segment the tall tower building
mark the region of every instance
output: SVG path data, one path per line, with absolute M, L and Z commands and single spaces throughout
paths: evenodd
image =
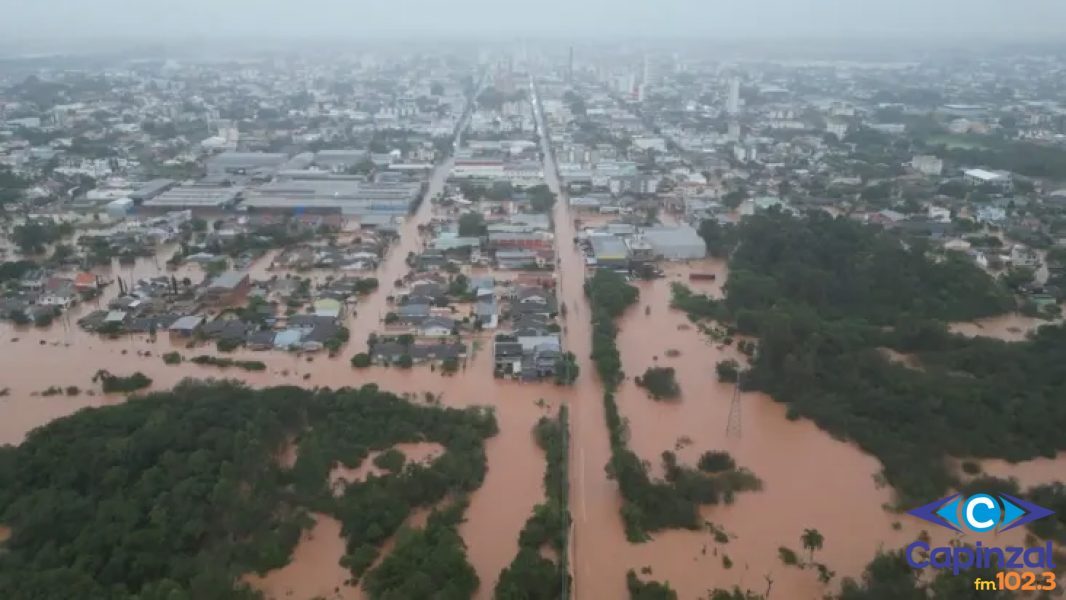
M 643 60 L 643 69 L 642 82 L 647 85 L 651 85 L 655 76 L 655 72 L 653 62 L 649 55 L 645 54 Z
M 729 84 L 729 91 L 726 103 L 726 112 L 729 114 L 734 115 L 739 112 L 740 81 L 738 77 L 731 77 Z
M 572 45 L 569 48 L 568 62 L 567 73 L 567 79 L 568 83 L 572 84 L 574 77 L 574 50 Z

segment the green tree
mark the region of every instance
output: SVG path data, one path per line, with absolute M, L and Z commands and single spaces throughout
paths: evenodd
M 485 234 L 485 226 L 484 219 L 480 213 L 465 213 L 459 217 L 458 224 L 458 231 L 460 236 L 467 237 L 477 237 Z
M 802 546 L 809 551 L 810 560 L 813 561 L 813 555 L 814 551 L 822 549 L 824 541 L 823 535 L 816 529 L 805 529 L 801 537 Z

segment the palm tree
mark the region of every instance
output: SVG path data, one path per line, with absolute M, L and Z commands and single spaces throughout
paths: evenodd
M 811 560 L 813 561 L 813 553 L 815 550 L 819 550 L 823 547 L 824 537 L 817 529 L 805 529 L 803 534 L 801 536 L 801 541 L 804 548 L 809 550 Z

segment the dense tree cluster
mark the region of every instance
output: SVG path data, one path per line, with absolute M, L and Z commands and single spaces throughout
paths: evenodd
M 152 380 L 140 372 L 136 372 L 128 376 L 121 376 L 115 375 L 106 370 L 99 370 L 92 378 L 93 382 L 100 381 L 104 393 L 128 393 L 143 389 L 151 385 Z
M 592 308 L 592 359 L 604 384 L 609 390 L 613 390 L 622 379 L 621 360 L 615 341 L 617 329 L 613 321 L 622 314 L 626 308 L 636 302 L 639 294 L 638 288 L 628 284 L 622 276 L 610 270 L 599 270 L 585 282 L 585 291 Z
M 209 355 L 200 355 L 189 359 L 194 364 L 217 366 L 223 369 L 233 367 L 250 371 L 265 371 L 266 365 L 261 361 L 249 361 L 237 360 Z M 164 361 L 168 360 L 165 355 Z
M 738 381 L 740 374 L 740 365 L 735 359 L 726 359 L 716 363 L 716 374 L 720 382 L 733 383 Z
M 580 368 L 576 360 L 576 356 L 571 352 L 564 352 L 556 362 L 554 380 L 557 385 L 572 385 L 576 380 L 580 373 Z
M 51 221 L 40 221 L 30 220 L 22 224 L 15 226 L 12 232 L 11 239 L 24 254 L 39 254 L 44 252 L 46 245 L 73 234 L 74 230 L 73 226 L 68 223 L 56 224 Z
M 0 263 L 0 284 L 20 279 L 21 277 L 37 268 L 39 266 L 32 261 L 24 260 L 6 261 Z
M 495 590 L 496 600 L 554 600 L 565 597 L 569 586 L 566 534 L 571 519 L 567 506 L 568 486 L 565 468 L 568 441 L 567 409 L 561 406 L 558 419 L 541 418 L 534 431 L 538 444 L 544 451 L 547 464 L 544 479 L 544 487 L 547 500 L 537 505 L 519 535 L 519 552 L 509 566 L 502 571 Z M 547 544 L 560 559 L 553 561 L 541 555 L 541 549 Z
M 657 581 L 642 581 L 633 570 L 628 570 L 626 578 L 630 600 L 677 600 L 677 593 L 670 587 L 668 583 L 661 583 Z
M 541 184 L 528 188 L 526 192 L 529 198 L 530 208 L 532 212 L 541 213 L 546 213 L 550 212 L 556 200 L 556 196 L 547 185 Z
M 677 399 L 681 394 L 681 390 L 676 378 L 674 367 L 648 367 L 643 375 L 635 378 L 636 385 L 644 388 L 653 399 L 660 400 Z
M 1005 312 L 1015 306 L 1011 295 L 963 255 L 950 253 L 933 261 L 920 244 L 906 244 L 890 233 L 843 218 L 833 218 L 821 212 L 812 212 L 806 218 L 795 219 L 776 210 L 746 219 L 739 232 L 738 243 L 731 261 L 731 273 L 725 289 L 727 306 L 735 315 L 744 310 L 761 310 L 785 304 L 802 305 L 826 319 L 863 319 L 877 325 L 893 325 L 902 317 L 963 321 Z
M 707 472 L 714 473 L 732 470 L 736 468 L 736 463 L 732 456 L 726 451 L 707 451 L 701 455 L 698 461 L 698 468 L 703 471 Z
M 33 431 L 21 446 L 0 448 L 0 521 L 13 529 L 0 558 L 0 588 L 11 598 L 107 598 L 111 599 L 200 598 L 252 598 L 257 595 L 236 582 L 241 573 L 267 571 L 285 565 L 313 510 L 338 517 L 348 548 L 342 561 L 358 577 L 373 561 L 381 544 L 396 532 L 414 507 L 434 506 L 447 498 L 460 498 L 431 519 L 425 531 L 404 534 L 367 589 L 372 598 L 409 598 L 408 590 L 448 590 L 447 598 L 466 598 L 478 584 L 454 528 L 463 510 L 462 495 L 480 486 L 486 470 L 483 440 L 497 432 L 494 416 L 480 409 L 457 410 L 412 405 L 371 385 L 334 391 L 281 387 L 253 390 L 234 383 L 185 381 L 169 392 L 156 393 L 118 405 L 82 411 Z M 400 442 L 442 443 L 447 452 L 429 465 L 409 464 L 400 472 L 348 485 L 339 496 L 330 491 L 328 473 L 339 462 L 354 468 L 373 450 L 385 450 Z M 289 443 L 298 444 L 298 457 L 292 469 L 280 465 L 276 458 Z
M 1066 405 L 1059 401 L 1066 392 L 1066 373 L 1059 367 L 1066 359 L 1066 328 L 1045 326 L 1029 341 L 1014 343 L 950 335 L 945 323 L 1001 313 L 1013 307 L 1012 297 L 1002 284 L 962 258 L 930 256 L 920 245 L 909 245 L 879 229 L 816 214 L 797 219 L 773 211 L 747 219 L 739 228 L 724 302 L 675 290 L 674 305 L 694 317 L 726 320 L 739 332 L 760 337 L 759 350 L 743 380 L 743 387 L 763 390 L 789 406 L 790 417 L 807 416 L 834 435 L 852 439 L 883 462 L 885 475 L 908 503 L 932 500 L 956 482 L 942 460 L 946 456 L 1000 457 L 1015 461 L 1050 454 L 1066 446 L 1058 431 L 1066 420 Z M 915 369 L 887 360 L 880 347 L 916 354 L 923 368 Z
M 367 575 L 363 586 L 372 600 L 399 600 L 413 598 L 436 598 L 442 600 L 465 600 L 471 598 L 479 584 L 479 577 L 466 559 L 464 543 L 457 530 L 467 506 L 465 497 L 449 506 L 432 512 L 424 529 L 402 529 L 398 534 L 395 548 L 387 555 L 379 566 Z
M 936 154 L 957 164 L 970 165 L 983 165 L 993 169 L 1000 169 L 1031 177 L 1047 177 L 1059 179 L 1066 177 L 1066 151 L 1051 145 L 1043 145 L 1026 142 L 1013 142 L 982 139 L 982 146 L 963 147 L 942 145 L 935 149 Z

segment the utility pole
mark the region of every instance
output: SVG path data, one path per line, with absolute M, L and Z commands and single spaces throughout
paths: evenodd
M 727 421 L 726 436 L 740 438 L 742 431 L 741 416 L 740 381 L 739 374 L 735 386 Z

